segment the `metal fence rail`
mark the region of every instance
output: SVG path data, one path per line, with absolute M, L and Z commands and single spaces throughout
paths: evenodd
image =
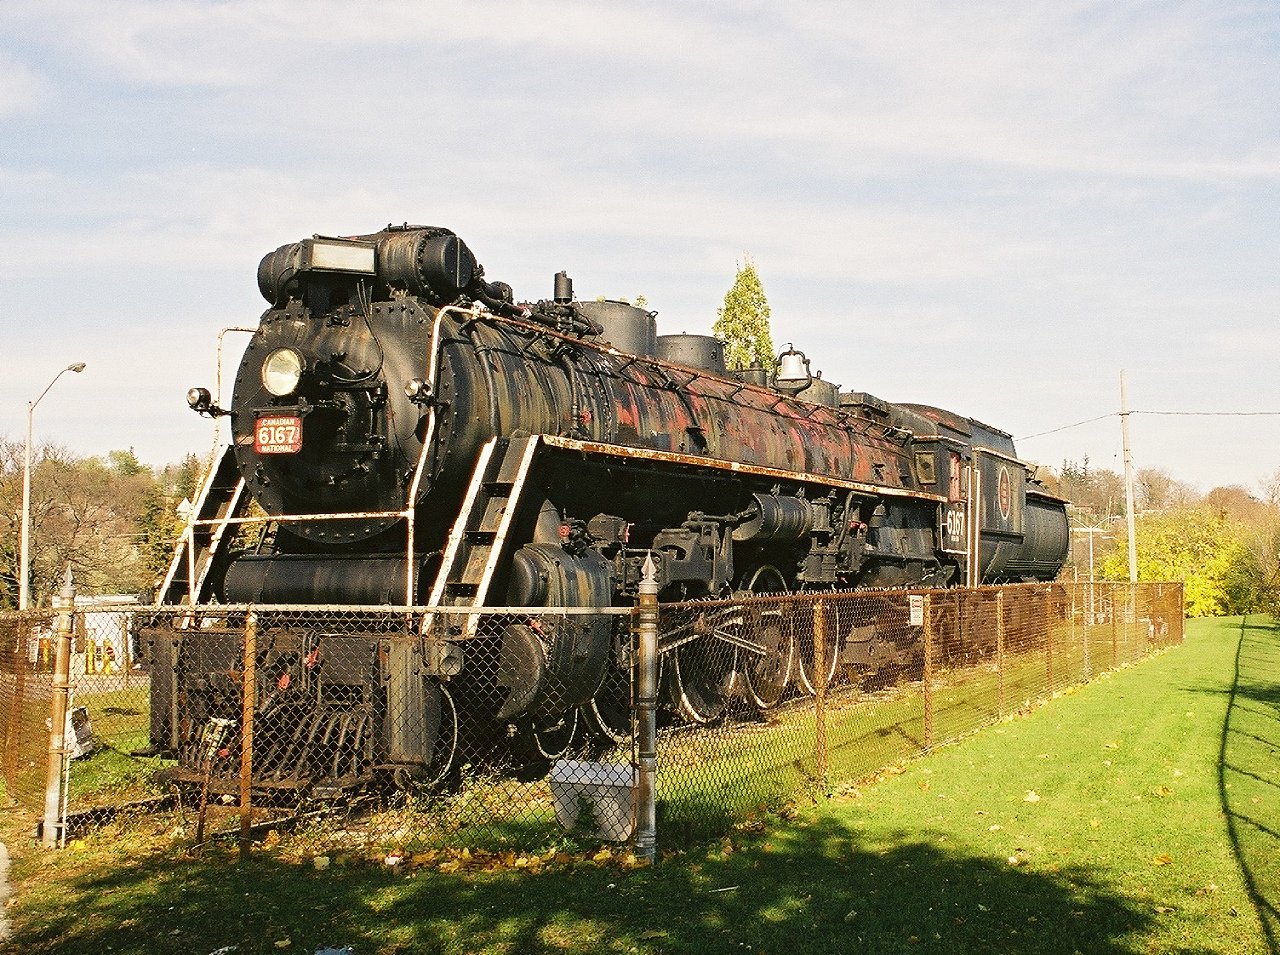
M 636 698 L 638 650 L 631 607 L 588 612 L 518 609 L 274 607 L 144 608 L 133 605 L 77 610 L 72 619 L 62 835 L 136 811 L 171 813 L 191 846 L 221 834 L 239 835 L 245 850 L 262 833 L 299 852 L 326 852 L 341 847 L 407 852 L 447 846 L 500 851 L 633 836 L 640 752 L 635 731 L 637 711 L 657 725 L 657 843 L 667 848 L 714 835 L 751 812 L 867 776 L 1182 639 L 1182 588 L 1175 584 L 1042 584 L 940 591 L 808 593 L 662 605 L 649 701 Z M 51 614 L 0 615 L 0 713 L 4 798 L 34 816 L 46 802 L 56 641 Z

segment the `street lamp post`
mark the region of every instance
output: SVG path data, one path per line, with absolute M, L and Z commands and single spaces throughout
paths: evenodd
M 59 371 L 34 401 L 27 403 L 26 438 L 24 458 L 19 578 L 19 611 L 28 610 L 30 600 L 29 587 L 30 568 L 29 559 L 31 477 L 32 433 L 33 416 L 35 408 L 62 375 L 68 371 L 78 373 L 83 371 L 87 365 L 83 362 L 76 362 Z

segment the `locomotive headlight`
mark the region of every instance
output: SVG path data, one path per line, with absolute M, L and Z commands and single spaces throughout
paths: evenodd
M 299 384 L 304 366 L 302 356 L 292 348 L 278 348 L 268 355 L 262 365 L 262 380 L 265 387 L 275 397 L 284 397 L 295 392 Z
M 208 389 L 198 387 L 190 388 L 187 394 L 187 400 L 190 408 L 198 413 L 205 414 L 212 406 L 212 396 Z

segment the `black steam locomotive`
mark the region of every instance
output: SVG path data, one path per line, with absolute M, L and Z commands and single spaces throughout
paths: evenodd
M 720 341 L 699 335 L 657 335 L 655 313 L 617 301 L 576 302 L 568 276 L 556 275 L 553 299 L 522 305 L 504 283 L 488 281 L 468 246 L 450 230 L 404 225 L 357 237 L 307 239 L 278 248 L 259 264 L 258 285 L 269 304 L 239 366 L 229 408 L 201 388 L 187 396 L 194 411 L 230 419 L 230 448 L 215 468 L 159 600 L 208 610 L 229 605 L 320 605 L 363 633 L 363 650 L 338 662 L 323 624 L 265 624 L 259 667 L 261 719 L 300 744 L 284 747 L 254 772 L 317 787 L 367 779 L 375 768 L 410 777 L 439 776 L 458 747 L 458 707 L 503 738 L 531 741 L 543 755 L 553 754 L 571 739 L 580 716 L 599 732 L 619 738 L 628 731 L 623 617 L 566 616 L 557 627 L 539 626 L 532 610 L 632 605 L 646 556 L 653 558 L 664 600 L 813 589 L 930 587 L 1054 578 L 1066 557 L 1068 534 L 1064 503 L 1036 483 L 1005 432 L 949 412 L 840 391 L 790 348 L 772 368 L 727 369 Z M 240 624 L 221 630 L 207 622 L 153 628 L 152 745 L 194 764 L 208 722 L 230 712 Z M 785 631 L 774 627 L 769 645 L 737 658 L 749 700 L 764 708 L 807 686 Z M 850 665 L 888 656 L 871 627 L 861 627 L 834 649 Z M 359 615 L 375 607 L 513 607 L 511 614 L 478 618 L 446 614 Z M 668 680 L 672 708 L 697 721 L 721 711 L 678 680 Z M 254 502 L 270 520 L 265 535 L 235 534 Z M 674 653 L 689 653 L 720 638 L 714 627 Z

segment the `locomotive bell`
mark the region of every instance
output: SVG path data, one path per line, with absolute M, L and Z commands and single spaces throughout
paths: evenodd
M 809 387 L 812 382 L 812 376 L 809 369 L 809 361 L 803 352 L 796 350 L 789 342 L 787 350 L 779 355 L 777 361 L 777 370 L 774 386 L 778 391 L 793 395 Z

